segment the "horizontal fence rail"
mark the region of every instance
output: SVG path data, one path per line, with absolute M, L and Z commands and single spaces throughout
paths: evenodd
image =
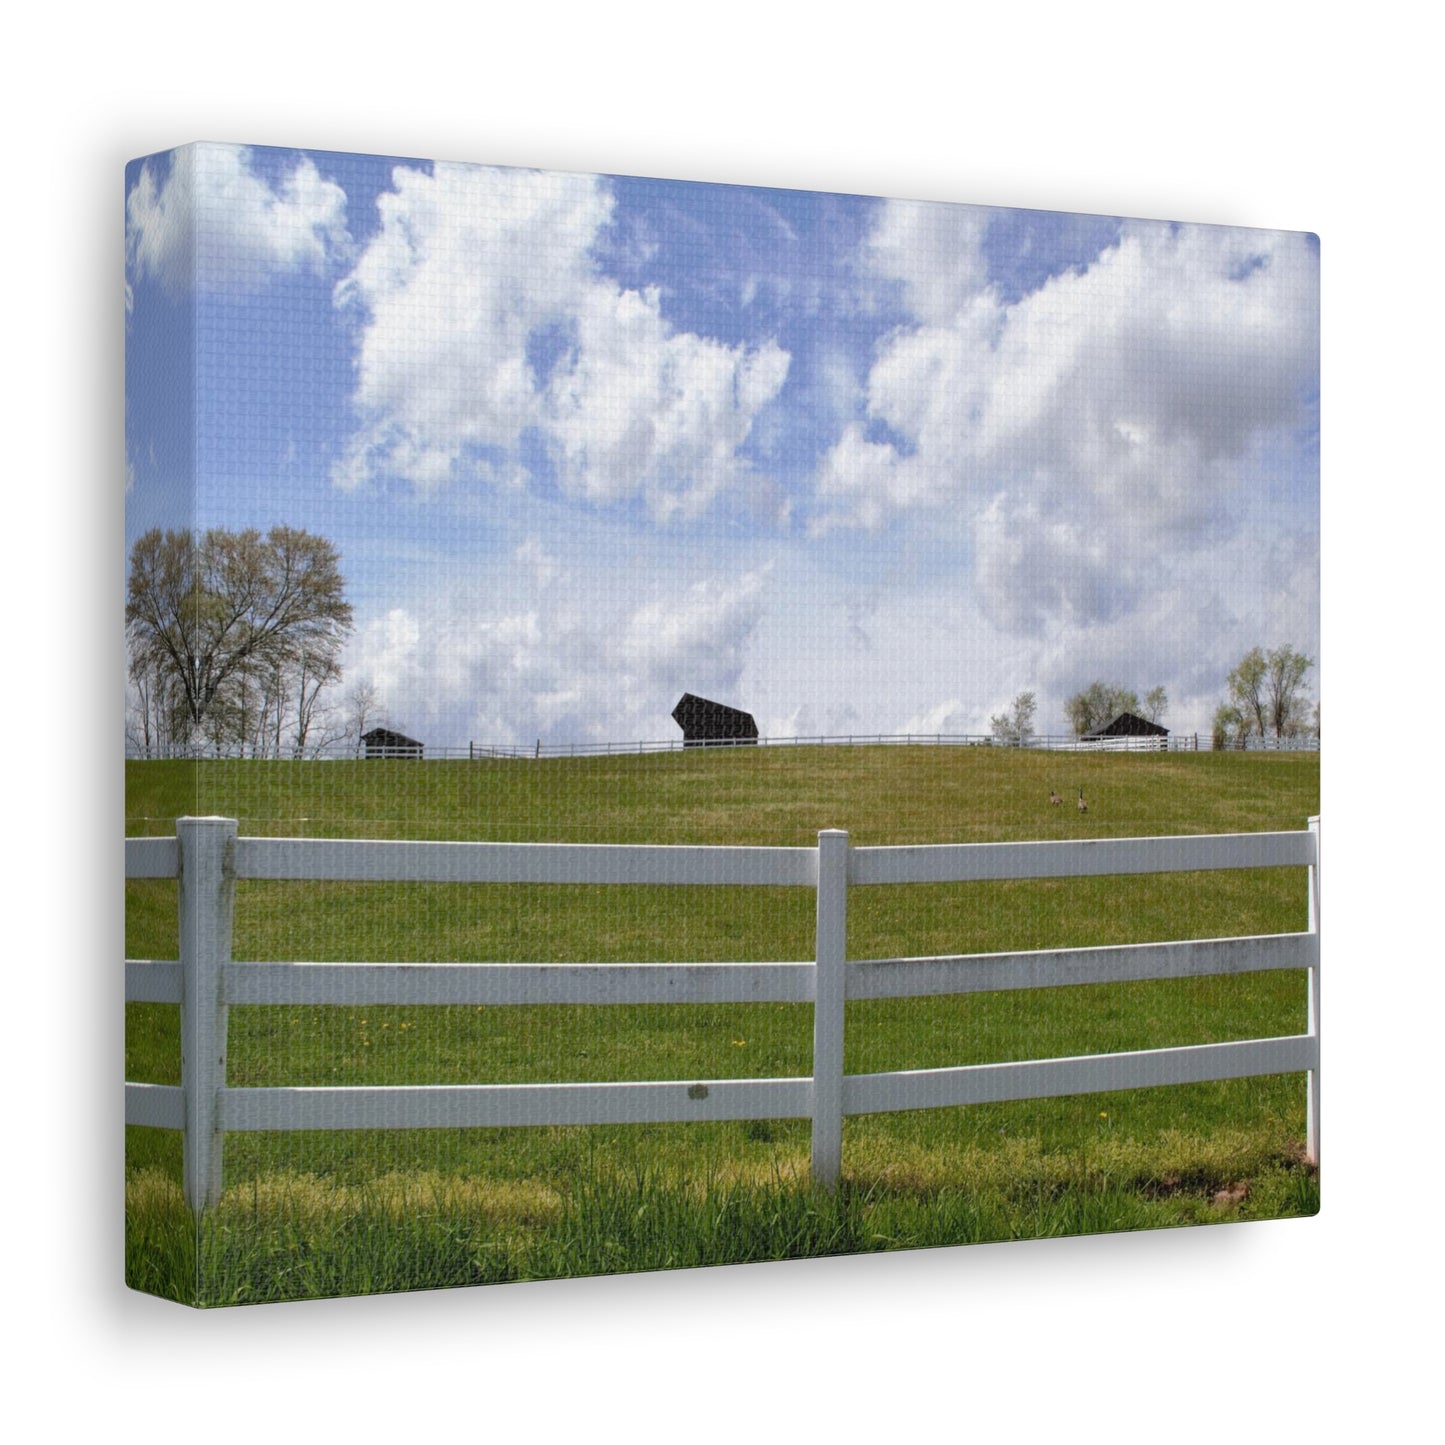
M 175 838 L 126 839 L 127 878 L 178 878 L 181 960 L 125 960 L 126 1001 L 181 1005 L 182 1084 L 170 1086 L 126 1082 L 126 1123 L 183 1131 L 186 1197 L 195 1209 L 215 1204 L 220 1194 L 223 1137 L 241 1131 L 565 1125 L 812 1118 L 812 1175 L 824 1187 L 838 1182 L 844 1116 L 1064 1095 L 1290 1072 L 1307 1074 L 1307 1153 L 1319 1159 L 1319 818 L 1298 832 L 1044 842 L 850 848 L 846 832 L 823 831 L 816 848 L 392 842 L 241 838 L 231 818 L 179 819 Z M 228 1007 L 254 1005 L 645 1004 L 796 1003 L 814 1007 L 814 1072 L 806 1078 L 591 1083 L 233 1088 L 225 1082 Z M 577 963 L 237 962 L 230 958 L 234 884 L 247 879 L 457 883 L 652 884 L 809 887 L 817 894 L 814 959 L 765 963 Z M 859 1075 L 843 1072 L 845 1001 L 1236 974 L 1275 969 L 1300 969 L 1307 974 L 1308 1032 L 1296 1036 L 1086 1056 Z M 847 898 L 853 886 L 1302 866 L 1308 870 L 1308 930 L 1301 933 L 993 954 L 850 960 L 846 956 Z
M 231 1130 L 329 1129 L 601 1125 L 766 1119 L 807 1116 L 811 1089 L 810 1079 L 727 1079 L 702 1083 L 659 1082 L 242 1089 L 227 1089 L 221 1099 L 220 1128 Z
M 1309 1036 L 1293 1037 L 1067 1058 L 852 1076 L 845 1083 L 846 1113 L 860 1114 L 1061 1096 L 1310 1070 L 1317 1067 L 1318 1052 Z
M 435 1004 L 486 1006 L 515 1004 L 800 1003 L 813 1001 L 814 963 L 542 964 L 238 963 L 227 966 L 221 985 L 227 1003 L 248 1004 L 430 1005 Z
M 848 881 L 857 884 L 957 882 L 1235 869 L 1308 864 L 1313 861 L 1313 841 L 1307 832 L 1141 838 L 855 848 Z
M 1318 942 L 1313 934 L 1301 933 L 1049 951 L 858 961 L 846 964 L 848 999 L 897 998 L 1235 974 L 1268 970 L 1314 967 Z
M 179 853 L 176 837 L 143 837 L 125 839 L 126 878 L 153 878 L 176 877 L 179 869 Z
M 413 842 L 249 838 L 236 841 L 234 869 L 237 878 L 474 883 L 675 884 L 761 884 L 810 886 L 816 877 L 816 851 L 808 848 Z

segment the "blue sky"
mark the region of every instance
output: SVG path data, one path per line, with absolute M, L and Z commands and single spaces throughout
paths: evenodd
M 1319 659 L 1318 245 L 1307 235 L 627 178 L 542 173 L 405 159 L 196 145 L 127 168 L 127 544 L 150 526 L 305 526 L 337 543 L 358 625 L 344 657 L 347 681 L 374 680 L 393 723 L 433 744 L 671 738 L 676 697 L 689 690 L 752 710 L 764 733 L 982 731 L 1021 689 L 1038 694 L 1040 730 L 1064 731 L 1064 699 L 1094 679 L 1169 690 L 1171 727 L 1205 730 L 1231 667 L 1249 647 L 1289 642 Z

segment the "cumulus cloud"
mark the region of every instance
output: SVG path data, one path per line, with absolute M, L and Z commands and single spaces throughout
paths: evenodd
M 789 712 L 767 716 L 760 724 L 761 736 L 771 739 L 781 739 L 819 736 L 821 730 L 814 720 L 814 715 L 810 706 L 803 702 Z
M 569 607 L 566 598 L 545 594 L 545 585 L 524 591 L 514 609 L 489 611 L 462 587 L 376 617 L 363 624 L 346 660 L 347 674 L 372 679 L 390 715 L 426 741 L 452 747 L 469 739 L 490 743 L 658 740 L 676 735 L 669 715 L 679 696 L 689 690 L 724 700 L 736 695 L 751 639 L 761 614 L 768 571 L 765 567 L 735 578 L 707 580 L 673 592 L 629 600 L 613 613 Z M 525 568 L 536 567 L 541 551 L 525 544 L 515 559 Z
M 957 698 L 950 698 L 905 719 L 899 728 L 900 735 L 912 736 L 977 734 L 985 731 L 979 709 L 965 704 Z
M 639 498 L 657 520 L 701 514 L 724 490 L 749 482 L 752 468 L 739 455 L 761 410 L 779 393 L 788 372 L 789 355 L 773 341 L 756 347 L 730 345 L 675 328 L 664 319 L 656 289 L 627 290 L 599 270 L 592 249 L 613 215 L 613 197 L 599 177 L 437 164 L 430 173 L 398 166 L 391 190 L 379 197 L 380 229 L 351 272 L 336 288 L 337 303 L 358 315 L 360 328 L 354 401 L 361 425 L 332 478 L 346 489 L 386 476 L 402 478 L 425 496 L 458 477 L 515 479 L 524 443 L 566 495 L 603 505 Z
M 629 620 L 615 649 L 627 687 L 638 699 L 684 692 L 734 694 L 745 662 L 745 648 L 759 620 L 769 568 L 763 567 L 733 582 L 701 581 L 680 594 L 661 597 L 636 610 Z
M 901 283 L 905 303 L 912 315 L 925 324 L 947 324 L 987 283 L 987 265 L 981 248 L 991 213 L 986 207 L 909 201 L 887 201 L 864 244 L 864 263 L 875 275 Z
M 538 586 L 545 587 L 559 575 L 560 565 L 557 559 L 548 552 L 540 540 L 535 537 L 528 537 L 514 552 L 515 559 L 530 570 Z
M 210 291 L 260 289 L 278 272 L 306 270 L 319 275 L 350 250 L 345 193 L 339 186 L 322 178 L 312 161 L 302 158 L 273 185 L 255 171 L 253 154 L 245 147 L 201 142 L 172 151 L 170 171 L 162 181 L 149 160 L 127 198 L 127 256 L 133 282 L 151 276 L 173 294 L 186 294 L 193 286 Z
M 1181 554 L 1218 545 L 1237 530 L 1250 507 L 1246 480 L 1262 448 L 1301 422 L 1303 396 L 1317 374 L 1317 257 L 1304 235 L 1131 222 L 1088 268 L 1058 275 L 1010 306 L 1000 301 L 977 264 L 977 215 L 964 211 L 956 253 L 939 242 L 936 210 L 892 206 L 881 217 L 869 254 L 875 266 L 891 258 L 918 320 L 883 341 L 869 375 L 867 412 L 897 440 L 868 442 L 858 424 L 846 431 L 818 469 L 815 532 L 842 525 L 876 528 L 920 506 L 961 511 L 973 533 L 980 599 L 997 626 L 1039 632 L 1052 623 L 1105 623 L 1131 611 Z

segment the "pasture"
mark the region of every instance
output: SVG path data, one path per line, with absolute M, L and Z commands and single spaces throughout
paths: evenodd
M 1101 1095 L 871 1116 L 845 1122 L 842 1189 L 824 1197 L 807 1186 L 807 1121 L 569 1128 L 249 1134 L 228 1138 L 224 1197 L 196 1238 L 179 1198 L 179 1136 L 142 1127 L 127 1130 L 128 1279 L 140 1288 L 218 1303 L 1313 1213 L 1319 1199 L 1313 1172 L 1303 1166 L 1304 1080 L 1290 1075 Z M 847 828 L 857 845 L 1294 830 L 1320 809 L 1318 754 L 1053 754 L 992 748 L 862 747 L 709 750 L 580 759 L 465 761 L 128 763 L 126 835 L 169 834 L 180 813 L 236 816 L 242 835 L 514 841 L 812 845 L 820 828 Z M 232 1085 L 533 1082 L 801 1075 L 811 1071 L 811 1007 L 771 1005 L 456 1008 L 245 1007 L 231 1010 L 228 1080 Z M 813 892 L 803 889 L 242 882 L 236 890 L 237 960 L 762 961 L 811 957 Z M 848 1073 L 1159 1047 L 1296 1033 L 1304 1028 L 1304 976 L 1283 972 L 938 998 L 849 1002 Z M 1060 947 L 1292 931 L 1307 926 L 1304 870 L 1279 870 L 867 888 L 850 904 L 850 958 Z M 178 1009 L 164 1005 L 127 1005 L 127 1079 L 178 1082 Z M 175 884 L 127 883 L 127 957 L 176 957 Z

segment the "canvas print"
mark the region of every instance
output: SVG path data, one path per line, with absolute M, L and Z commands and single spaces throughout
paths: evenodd
M 141 158 L 126 167 L 125 1274 L 131 1287 L 202 1307 L 1314 1215 L 1320 1202 L 1319 241 L 1309 233 L 201 142 Z

